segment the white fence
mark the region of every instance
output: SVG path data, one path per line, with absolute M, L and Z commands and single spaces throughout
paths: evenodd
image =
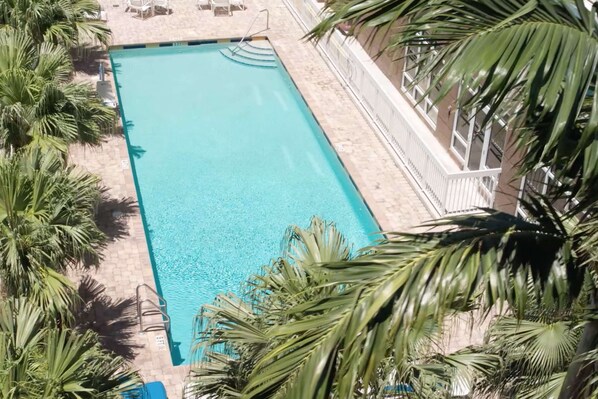
M 331 36 L 320 41 L 318 47 L 329 59 L 391 144 L 401 161 L 435 209 L 441 215 L 455 214 L 471 212 L 481 207 L 489 207 L 493 205 L 497 182 L 501 169 L 450 172 L 433 154 L 415 128 L 411 125 L 392 98 L 372 76 L 371 69 L 377 67 L 371 63 L 366 64 L 360 60 L 354 49 L 356 44 L 349 45 L 346 38 L 336 30 Z M 308 30 L 321 20 L 320 11 L 315 0 L 285 0 L 285 2 Z M 389 81 L 392 90 L 396 90 Z

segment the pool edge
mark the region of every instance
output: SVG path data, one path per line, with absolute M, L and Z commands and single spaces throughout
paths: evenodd
M 253 41 L 266 40 L 270 42 L 267 36 L 257 36 L 242 38 L 242 37 L 207 39 L 193 39 L 178 41 L 152 42 L 150 43 L 136 43 L 116 45 L 110 45 L 106 47 L 106 51 L 121 50 L 164 47 L 183 46 L 193 46 L 207 44 L 230 43 L 236 43 L 242 41 Z
M 162 289 L 157 274 L 156 265 L 144 210 L 142 194 L 138 182 L 134 156 L 131 152 L 131 145 L 125 122 L 126 116 L 118 85 L 118 79 L 115 72 L 114 63 L 110 52 L 114 51 L 150 48 L 199 46 L 205 44 L 215 44 L 238 43 L 243 39 L 237 36 L 232 38 L 186 40 L 149 43 L 136 43 L 110 46 L 106 47 L 111 65 L 113 81 L 118 102 L 119 115 L 127 148 L 127 154 L 137 197 L 145 240 L 152 270 L 154 284 L 158 293 L 163 296 Z M 381 237 L 376 239 L 386 239 L 387 235 L 383 230 L 379 221 L 345 163 L 334 146 L 329 135 L 320 122 L 294 78 L 285 64 L 276 48 L 267 36 L 246 37 L 243 41 L 268 41 L 276 55 L 276 59 L 301 99 L 307 111 L 322 133 L 329 148 L 338 161 L 344 174 L 348 179 L 378 230 L 370 234 L 375 237 Z M 167 332 L 170 356 L 173 367 L 189 367 L 188 363 L 175 364 L 172 357 L 173 350 L 170 332 Z

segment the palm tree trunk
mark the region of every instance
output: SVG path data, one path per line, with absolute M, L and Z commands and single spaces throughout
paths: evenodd
M 586 386 L 587 379 L 592 376 L 594 369 L 594 364 L 585 360 L 578 360 L 570 363 L 559 397 L 559 399 L 578 399 L 586 397 L 588 393 L 583 391 Z M 576 352 L 574 359 L 580 359 L 588 352 L 598 348 L 598 320 L 592 320 L 586 324 L 582 333 Z M 597 292 L 593 289 L 592 297 L 590 303 L 592 307 L 596 306 Z

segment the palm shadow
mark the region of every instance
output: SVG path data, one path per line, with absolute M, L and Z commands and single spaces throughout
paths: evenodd
M 128 217 L 139 212 L 138 204 L 131 197 L 116 198 L 108 196 L 104 191 L 97 209 L 96 220 L 98 228 L 107 236 L 108 240 L 114 241 L 122 238 L 128 236 Z
M 91 330 L 98 334 L 100 342 L 105 349 L 123 357 L 128 360 L 133 360 L 137 350 L 144 346 L 132 342 L 138 325 L 135 315 L 136 305 L 135 297 L 114 299 L 105 294 L 106 287 L 88 275 L 82 277 L 78 290 L 81 302 L 74 311 L 75 324 L 78 329 L 85 330 Z
M 143 157 L 143 155 L 147 152 L 140 146 L 134 145 L 130 145 L 129 148 L 129 152 L 135 159 L 139 159 Z

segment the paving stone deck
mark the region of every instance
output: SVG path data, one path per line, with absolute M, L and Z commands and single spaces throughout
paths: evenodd
M 108 24 L 113 33 L 112 45 L 238 37 L 242 36 L 259 10 L 266 8 L 270 11 L 270 29 L 259 34 L 267 35 L 352 177 L 383 229 L 388 231 L 407 230 L 431 217 L 418 195 L 385 146 L 311 43 L 302 40 L 303 32 L 281 0 L 246 0 L 247 10 L 234 10 L 232 16 L 222 15 L 216 16 L 208 9 L 199 11 L 194 0 L 171 0 L 171 15 L 157 14 L 141 21 L 133 12 L 125 12 L 121 0 L 99 0 L 108 14 Z M 142 221 L 136 206 L 136 193 L 125 141 L 121 134 L 110 137 L 100 148 L 73 148 L 71 155 L 72 161 L 101 176 L 106 189 L 104 202 L 100 207 L 100 223 L 111 238 L 100 267 L 88 274 L 106 287 L 106 294 L 114 299 L 133 298 L 137 284 L 144 283 L 155 287 Z M 146 381 L 160 380 L 165 383 L 170 399 L 180 399 L 187 368 L 173 367 L 167 346 L 160 343 L 165 335 L 161 332 L 139 334 L 134 326 L 131 331 L 130 343 L 133 354 L 130 359 Z M 93 79 L 97 66 L 97 59 L 86 65 L 78 75 L 79 79 Z M 261 16 L 252 32 L 259 31 L 265 24 L 265 16 Z

